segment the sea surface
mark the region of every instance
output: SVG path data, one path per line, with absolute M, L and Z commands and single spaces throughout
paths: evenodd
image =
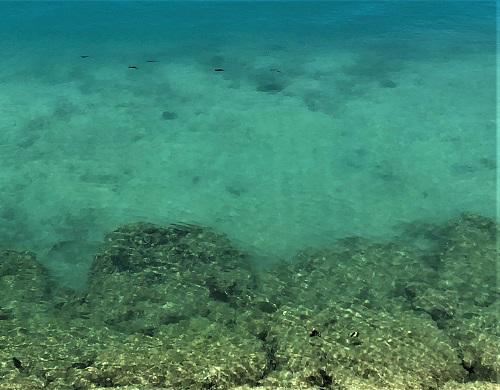
M 492 1 L 234 1 L 96 2 L 92 1 L 32 2 L 0 2 L 0 247 L 33 250 L 53 273 L 74 286 L 84 286 L 87 271 L 104 234 L 126 223 L 143 221 L 166 225 L 179 222 L 209 226 L 226 235 L 263 265 L 291 258 L 300 248 L 325 246 L 346 235 L 388 240 L 419 224 L 441 223 L 464 212 L 496 217 L 496 3 Z

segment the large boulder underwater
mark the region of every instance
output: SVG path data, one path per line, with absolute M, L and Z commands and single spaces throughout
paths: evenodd
M 359 237 L 346 237 L 330 247 L 303 249 L 292 259 L 264 268 L 253 266 L 251 256 L 235 246 L 225 235 L 205 226 L 173 224 L 164 227 L 142 222 L 121 226 L 106 235 L 92 262 L 85 291 L 74 291 L 62 286 L 37 259 L 36 254 L 28 251 L 0 250 L 0 389 L 201 389 L 398 389 L 499 389 L 500 362 L 498 355 L 500 334 L 497 323 L 499 293 L 496 276 L 498 226 L 493 220 L 473 214 L 463 214 L 443 224 L 419 226 L 410 235 L 396 237 L 390 242 L 377 242 Z M 430 244 L 424 247 L 414 244 L 423 235 Z

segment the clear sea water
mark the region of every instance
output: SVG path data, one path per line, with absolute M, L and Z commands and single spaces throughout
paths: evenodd
M 418 222 L 439 223 L 465 211 L 492 217 L 496 215 L 496 62 L 495 1 L 214 2 L 210 1 L 184 2 L 0 2 L 0 247 L 33 249 L 51 270 L 75 286 L 82 285 L 93 254 L 105 233 L 124 223 L 142 220 L 164 225 L 179 221 L 211 226 L 224 233 L 263 264 L 290 258 L 299 248 L 328 245 L 340 237 L 355 235 L 388 239 Z

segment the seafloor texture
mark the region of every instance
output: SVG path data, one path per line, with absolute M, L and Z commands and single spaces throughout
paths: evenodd
M 272 269 L 254 270 L 246 253 L 236 248 L 226 237 L 209 228 L 190 225 L 172 225 L 165 227 L 142 223 L 123 226 L 107 235 L 92 264 L 87 291 L 78 294 L 59 287 L 31 252 L 3 250 L 0 256 L 0 390 L 58 389 L 79 390 L 103 388 L 138 389 L 377 389 L 498 389 L 500 334 L 495 322 L 499 307 L 495 268 L 498 228 L 492 220 L 469 213 L 440 226 L 418 226 L 390 243 L 377 243 L 359 237 L 345 238 L 330 248 L 302 250 L 293 262 L 276 265 Z

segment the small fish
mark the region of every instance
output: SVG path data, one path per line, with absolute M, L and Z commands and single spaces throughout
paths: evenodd
M 275 68 L 271 68 L 270 71 L 277 72 L 277 73 L 281 73 L 281 71 L 279 69 Z
M 311 332 L 309 334 L 310 337 L 321 337 L 321 334 L 316 328 L 312 328 Z
M 130 69 L 138 69 L 138 67 L 134 65 L 131 65 L 127 67 Z
M 148 60 L 145 62 L 150 63 L 156 63 L 159 61 L 155 60 Z
M 214 71 L 217 72 L 222 72 L 225 70 L 221 68 L 215 68 Z
M 23 366 L 21 362 L 18 358 L 14 357 L 12 357 L 12 360 L 14 367 L 20 371 L 22 371 L 24 367 Z
M 351 338 L 355 338 L 359 336 L 359 332 L 355 331 L 351 332 L 349 334 L 350 339 Z
M 87 58 L 90 56 L 88 55 L 80 55 L 81 58 Z

